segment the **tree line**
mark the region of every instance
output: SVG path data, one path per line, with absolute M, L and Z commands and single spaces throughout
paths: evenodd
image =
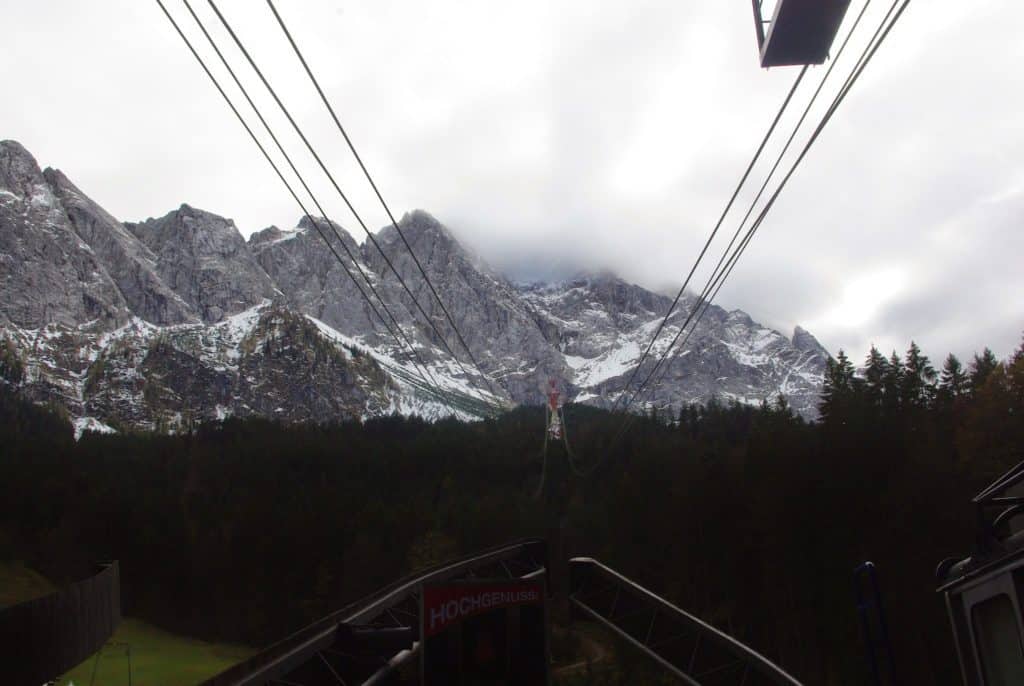
M 957 684 L 951 637 L 932 571 L 941 558 L 970 555 L 976 529 L 969 498 L 1024 455 L 1024 345 L 1003 362 L 986 350 L 964 365 L 950 355 L 938 370 L 913 343 L 902 357 L 870 350 L 860 370 L 842 351 L 829 364 L 817 423 L 798 418 L 782 399 L 756 407 L 715 401 L 668 416 L 654 412 L 637 420 L 621 442 L 611 443 L 622 417 L 592 407 L 569 405 L 565 413 L 575 454 L 592 476 L 571 477 L 561 452 L 549 452 L 549 476 L 562 474 L 572 553 L 591 555 L 753 646 L 809 684 L 864 683 L 866 662 L 853 600 L 852 569 L 866 559 L 878 566 L 901 679 L 916 683 Z M 261 419 L 229 420 L 181 435 L 86 435 L 78 442 L 60 413 L 26 403 L 0 383 L 0 558 L 20 558 L 58 582 L 86 575 L 96 560 L 120 559 L 125 613 L 200 638 L 266 644 L 414 569 L 495 544 L 545 532 L 545 504 L 535 499 L 545 415 L 541 407 L 522 407 L 495 419 L 471 423 L 391 417 L 318 426 L 285 426 Z

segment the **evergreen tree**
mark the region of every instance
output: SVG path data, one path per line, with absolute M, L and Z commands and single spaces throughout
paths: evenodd
M 1023 339 L 1020 347 L 1015 351 L 1008 364 L 1007 375 L 1011 391 L 1015 396 L 1022 410 L 1022 415 L 1024 415 L 1024 340 Z
M 839 350 L 837 358 L 828 360 L 819 409 L 822 419 L 826 422 L 837 419 L 845 419 L 845 413 L 849 407 L 855 391 L 856 379 L 855 369 L 843 350 Z
M 939 387 L 944 396 L 949 399 L 955 399 L 964 395 L 969 389 L 969 381 L 968 376 L 959 360 L 954 354 L 950 353 L 944 363 L 939 383 Z
M 998 361 L 991 349 L 986 347 L 981 355 L 975 354 L 969 370 L 971 388 L 975 391 L 981 388 L 998 365 Z
M 680 412 L 680 428 L 684 433 L 692 438 L 696 438 L 697 434 L 700 417 L 700 406 L 695 404 L 690 404 L 683 407 Z
M 902 360 L 894 349 L 886 366 L 883 378 L 884 397 L 883 402 L 886 415 L 892 417 L 898 413 L 902 405 L 902 391 L 905 369 Z
M 937 374 L 931 365 L 928 357 L 923 355 L 919 347 L 912 341 L 906 355 L 905 372 L 903 376 L 902 393 L 904 401 L 907 405 L 915 407 L 928 407 L 934 395 L 934 384 Z
M 870 404 L 876 407 L 880 407 L 884 398 L 886 381 L 889 365 L 885 358 L 873 344 L 865 363 L 865 389 Z

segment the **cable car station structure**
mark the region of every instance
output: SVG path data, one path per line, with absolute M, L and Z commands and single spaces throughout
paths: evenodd
M 547 580 L 546 542 L 532 539 L 511 543 L 436 567 L 400 581 L 313 624 L 247 660 L 206 681 L 202 686 L 323 686 L 421 683 L 416 667 L 422 651 L 420 603 L 423 585 L 441 581 L 490 579 L 496 580 L 535 579 Z M 574 620 L 596 621 L 649 656 L 682 683 L 692 685 L 799 686 L 799 682 L 770 661 L 740 643 L 591 558 L 569 559 L 571 583 L 568 599 Z

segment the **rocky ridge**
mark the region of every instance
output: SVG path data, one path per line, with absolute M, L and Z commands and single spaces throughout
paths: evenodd
M 185 205 L 162 217 L 135 223 L 118 222 L 56 169 L 40 170 L 30 153 L 14 141 L 0 141 L 0 351 L 0 376 L 30 398 L 63 406 L 83 429 L 175 430 L 231 416 L 267 416 L 291 422 L 324 421 L 397 412 L 435 417 L 451 411 L 426 389 L 419 363 L 388 332 L 380 317 L 392 320 L 415 346 L 429 376 L 466 417 L 480 411 L 484 402 L 533 403 L 550 377 L 559 380 L 571 400 L 610 407 L 619 396 L 642 351 L 672 301 L 608 273 L 585 274 L 557 283 L 515 284 L 463 248 L 449 230 L 425 211 L 408 212 L 399 223 L 421 264 L 417 267 L 394 227 L 386 227 L 361 245 L 340 225 L 303 218 L 294 229 L 266 228 L 245 240 L 231 220 Z M 782 395 L 804 416 L 814 416 L 828 353 L 799 326 L 790 338 L 757 323 L 744 313 L 713 306 L 652 397 L 653 405 L 674 408 L 715 398 L 752 403 Z M 422 278 L 420 266 L 426 271 L 487 378 L 475 371 Z M 388 304 L 389 313 L 368 306 L 346 271 L 368 280 Z M 659 345 L 666 345 L 686 316 L 684 306 L 671 318 Z M 401 274 L 438 330 L 428 325 L 394 273 Z M 343 267 L 324 246 L 322 232 L 342 258 Z

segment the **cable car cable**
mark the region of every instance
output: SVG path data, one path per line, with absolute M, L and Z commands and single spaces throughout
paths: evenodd
M 871 4 L 872 0 L 866 0 L 844 40 L 805 108 L 789 137 L 764 181 L 714 268 L 712 274 L 717 273 L 731 250 L 775 174 L 826 84 L 829 80 L 833 71 L 840 60 L 846 48 Z
M 358 223 L 393 273 L 424 319 L 434 332 L 445 349 L 452 357 L 468 380 L 472 378 L 437 327 L 433 320 L 426 312 L 365 223 L 304 133 L 269 82 L 227 20 L 221 12 L 213 0 L 207 1 L 239 49 L 277 104 L 355 218 Z M 484 374 L 484 380 L 490 387 L 490 380 Z
M 457 337 L 458 341 L 466 352 L 472 364 L 485 379 L 489 379 L 480 367 L 467 343 L 411 246 L 349 136 L 294 39 L 272 1 L 267 0 L 268 5 L 321 99 L 373 190 L 404 245 Z M 509 389 L 500 378 L 496 377 L 505 392 L 511 396 Z M 494 394 L 493 386 L 490 390 Z
M 762 197 L 764 191 L 774 174 L 782 160 L 783 156 L 790 146 L 795 136 L 832 72 L 838 61 L 861 21 L 872 0 L 867 0 L 846 37 L 825 75 L 821 81 L 799 121 L 794 128 L 793 132 L 764 183 L 758 193 L 750 208 L 738 227 L 736 232 L 712 273 L 714 275 L 721 265 L 724 258 L 735 242 L 736 238 L 749 217 L 758 200 Z M 616 403 L 613 407 L 613 412 L 622 398 L 627 392 L 629 387 L 647 356 L 654 342 L 667 322 L 682 292 L 686 287 L 693 273 L 692 269 L 671 307 L 668 313 L 659 326 L 650 344 L 634 370 L 620 394 L 616 399 Z M 895 0 L 889 11 L 883 19 L 871 42 L 875 41 L 880 31 L 900 0 Z M 691 314 L 684 323 L 677 334 L 676 339 L 692 318 L 692 313 L 699 309 L 701 305 L 700 300 L 691 308 Z M 635 399 L 639 391 L 631 396 L 626 405 L 625 410 L 629 407 Z M 854 71 L 859 67 L 861 62 L 864 58 L 863 54 L 854 69 Z M 648 376 L 648 379 L 656 372 L 658 364 L 655 368 Z M 805 66 L 801 73 L 802 76 L 807 67 Z M 666 350 L 666 352 L 672 348 L 671 344 Z M 849 76 L 846 82 L 849 83 Z
M 799 156 L 737 248 L 730 258 L 726 269 L 710 280 L 698 302 L 698 307 L 703 304 L 700 316 L 684 340 L 684 345 L 711 304 L 742 254 L 793 174 L 823 130 L 889 34 L 911 1 L 905 0 L 893 19 L 886 26 L 886 22 L 901 0 L 894 0 L 894 2 L 852 71 Z M 633 418 L 629 416 L 610 445 L 615 444 Z M 662 362 L 669 353 L 685 327 L 683 326 L 662 356 Z M 713 287 L 713 292 L 704 304 L 700 302 Z M 667 364 L 657 384 L 663 379 L 668 369 Z M 647 383 L 661 362 L 655 368 L 644 383 Z
M 372 301 L 362 288 L 315 218 L 311 214 L 305 205 L 233 103 L 199 54 L 161 0 L 155 0 L 183 41 L 251 138 L 300 208 L 359 291 L 373 312 L 392 336 L 396 336 Z M 457 411 L 460 409 L 451 405 L 451 401 L 443 390 L 431 388 L 431 384 L 421 376 L 427 391 Z M 401 341 L 396 337 L 396 341 L 401 348 Z
M 683 342 L 683 348 L 706 313 L 737 262 L 791 177 L 864 70 L 911 0 L 904 0 L 904 4 L 891 23 L 886 26 L 886 22 L 900 0 L 895 1 L 882 21 L 827 111 L 798 158 L 729 259 L 724 269 L 720 269 L 721 259 L 709 279 L 689 316 L 642 385 L 637 390 L 630 402 L 634 401 L 662 365 L 695 313 L 697 317 Z M 632 414 L 627 416 L 609 445 L 609 450 L 615 446 L 639 415 Z M 807 115 L 813 101 L 794 128 L 794 132 L 769 176 L 769 181 Z M 867 7 L 866 3 L 836 57 L 837 62 Z M 816 98 L 835 65 L 834 60 L 812 99 Z M 722 257 L 728 252 L 749 216 L 748 212 Z M 662 381 L 670 365 L 664 365 L 661 375 L 651 391 Z M 585 473 L 588 477 L 606 460 L 602 459 Z M 763 194 L 763 187 L 758 198 Z M 756 198 L 752 206 L 756 206 Z
M 398 334 L 393 331 L 374 308 L 375 313 L 399 344 L 399 348 L 403 347 L 403 342 L 398 340 L 399 334 L 404 341 L 404 345 L 411 350 L 416 360 L 430 379 L 429 381 L 420 374 L 422 382 L 428 386 L 432 383 L 436 388 L 441 389 L 436 379 L 430 372 L 425 362 L 413 345 L 364 270 L 359 262 L 345 243 L 334 224 L 327 216 L 326 212 L 308 185 L 244 86 L 208 31 L 188 0 L 182 0 L 184 5 L 270 137 L 305 191 L 309 195 L 321 216 L 325 218 L 338 242 L 365 282 L 370 291 L 380 303 Z M 359 284 L 347 266 L 341 263 L 358 288 Z M 332 247 L 329 239 L 322 235 L 328 246 Z
M 545 405 L 545 423 L 544 438 L 542 452 L 542 457 L 541 476 L 536 490 L 532 497 L 538 501 L 542 495 L 546 479 L 547 465 L 548 431 L 547 427 L 549 419 L 548 414 L 549 411 Z
M 718 220 L 697 257 L 687 276 L 672 302 L 666 314 L 656 330 L 620 394 L 616 399 L 611 411 L 615 412 L 619 402 L 632 383 L 679 302 L 695 272 L 718 232 L 725 219 L 780 121 L 808 69 L 806 64 L 801 70 L 769 127 Z
M 900 0 L 894 0 L 893 5 L 880 25 L 846 81 L 818 126 L 812 137 L 778 189 L 745 236 L 741 244 L 730 258 L 726 271 L 720 273 L 706 285 L 699 301 L 705 300 L 698 318 L 684 340 L 682 346 L 684 347 L 716 296 L 738 260 L 760 226 L 781 190 L 802 160 L 804 156 L 844 99 L 906 8 L 910 0 L 906 0 L 895 17 L 882 32 L 886 22 Z M 609 449 L 614 446 L 636 419 L 636 415 L 629 415 L 625 420 L 617 433 L 609 444 Z M 662 375 L 655 384 L 657 386 L 668 372 L 669 364 L 662 371 Z M 704 298 L 711 289 L 715 289 L 709 298 Z M 671 350 L 674 340 L 665 354 Z M 682 328 L 676 338 L 682 333 Z
M 712 288 L 715 289 L 704 305 L 700 318 L 710 306 L 711 301 L 715 298 L 737 262 L 760 227 L 772 206 L 804 157 L 853 86 L 906 8 L 911 0 L 903 0 L 903 5 L 890 24 L 884 25 L 901 0 L 895 0 L 892 6 L 859 60 L 849 76 L 799 157 L 745 236 L 727 264 L 727 268 L 715 278 L 715 282 L 710 281 L 700 299 Z M 683 342 L 683 347 L 692 334 L 699 322 L 699 317 Z M 666 351 L 666 355 L 675 343 L 675 339 Z M 668 372 L 666 366 L 661 378 Z M 681 329 L 676 338 L 682 333 Z
M 567 424 L 563 405 L 559 410 L 561 416 L 562 426 L 562 433 L 563 441 L 566 451 L 570 468 L 577 476 L 584 478 L 588 476 L 589 472 L 576 465 L 576 457 L 570 446 L 567 435 Z
M 709 286 L 714 281 L 722 268 L 722 264 L 725 260 L 774 175 L 807 117 L 869 6 L 872 0 L 867 0 L 826 73 L 822 79 L 787 141 L 777 158 L 772 168 L 715 267 L 708 281 Z M 702 306 L 702 302 L 708 290 L 707 286 L 692 308 L 689 316 L 683 324 L 659 361 L 627 402 L 624 410 L 628 408 L 655 374 L 695 314 Z M 900 0 L 895 0 L 845 82 L 839 91 L 840 95 L 851 86 L 850 79 L 861 69 L 864 58 L 871 46 L 877 39 L 882 28 L 888 20 Z M 801 154 L 801 160 L 831 116 L 832 110 L 839 104 L 834 100 L 818 129 Z M 789 179 L 800 160 L 799 159 L 767 205 L 762 214 L 767 214 Z

